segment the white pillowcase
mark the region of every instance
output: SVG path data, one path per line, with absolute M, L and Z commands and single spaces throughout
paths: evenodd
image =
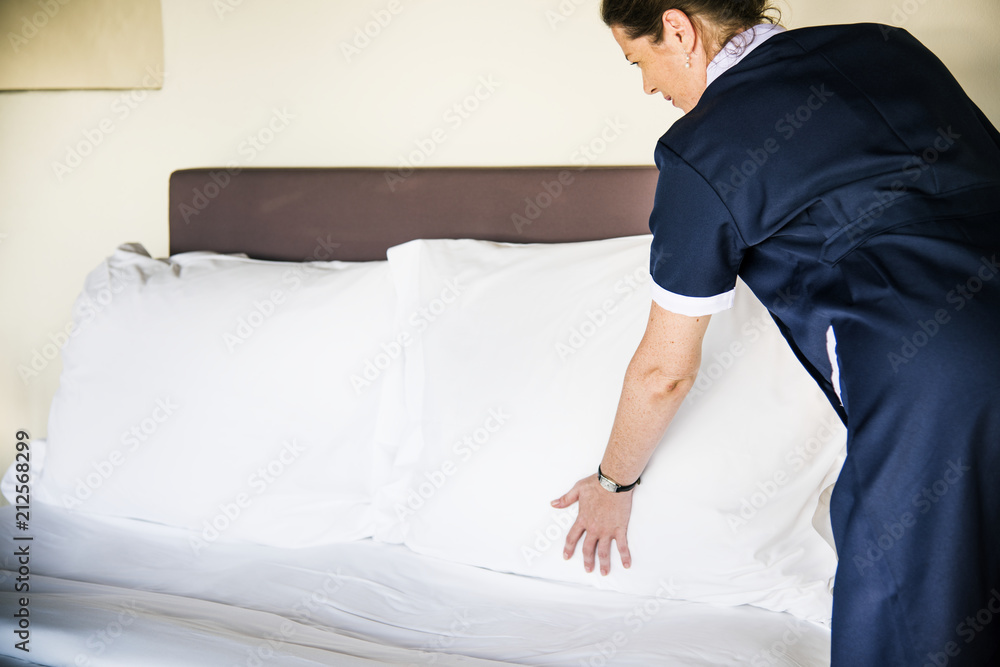
M 624 571 L 614 548 L 611 575 L 585 574 L 579 546 L 571 563 L 562 560 L 562 546 L 578 507 L 555 511 L 549 504 L 581 478 L 595 472 L 611 429 L 626 367 L 643 333 L 649 312 L 648 236 L 570 244 L 516 245 L 466 240 L 416 240 L 388 251 L 400 302 L 399 323 L 406 360 L 406 403 L 410 438 L 398 454 L 393 484 L 386 486 L 378 504 L 401 520 L 376 532 L 377 539 L 403 542 L 416 551 L 488 568 L 630 592 L 733 605 L 750 604 L 822 622 L 829 621 L 836 555 L 812 525 L 822 489 L 834 479 L 842 461 L 845 431 L 827 401 L 789 349 L 765 309 L 741 282 L 733 309 L 714 316 L 705 339 L 701 375 L 645 472 L 635 495 L 628 537 L 634 564 Z
M 74 309 L 75 328 L 63 350 L 63 371 L 49 416 L 47 460 L 37 496 L 78 511 L 147 520 L 192 529 L 191 545 L 196 552 L 219 540 L 242 540 L 291 547 L 371 537 L 379 520 L 372 503 L 394 453 L 396 413 L 381 411 L 381 392 L 401 383 L 403 359 L 383 353 L 382 346 L 394 338 L 395 296 L 387 262 L 270 262 L 204 252 L 184 253 L 165 260 L 152 259 L 140 245 L 128 243 L 90 273 Z

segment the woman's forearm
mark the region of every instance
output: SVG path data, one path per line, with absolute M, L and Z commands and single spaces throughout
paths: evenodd
M 639 477 L 656 447 L 694 382 L 696 373 L 682 377 L 671 377 L 655 366 L 643 364 L 641 359 L 635 359 L 626 372 L 621 396 L 608 444 L 601 462 L 601 469 L 604 475 L 623 485 L 631 484 Z
M 639 476 L 694 381 L 700 364 L 702 340 L 711 316 L 691 317 L 674 314 L 653 303 L 646 331 L 627 369 L 617 412 L 600 470 L 620 485 L 631 484 Z M 563 557 L 571 558 L 580 539 L 586 534 L 582 549 L 585 571 L 593 571 L 596 557 L 600 562 L 602 575 L 609 573 L 611 542 L 616 542 L 624 568 L 630 566 L 631 558 L 627 542 L 627 528 L 631 509 L 632 491 L 612 493 L 601 486 L 596 472 L 577 482 L 570 491 L 551 503 L 553 507 L 565 508 L 579 501 L 579 512 L 567 535 Z

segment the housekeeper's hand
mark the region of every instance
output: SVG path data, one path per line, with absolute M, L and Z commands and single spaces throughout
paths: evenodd
M 578 516 L 567 536 L 563 554 L 565 559 L 571 558 L 581 537 L 586 533 L 582 547 L 585 570 L 592 573 L 595 562 L 595 550 L 600 563 L 601 575 L 607 575 L 610 570 L 610 557 L 613 539 L 617 546 L 623 566 L 629 569 L 631 560 L 627 542 L 627 531 L 631 510 L 633 490 L 619 493 L 613 493 L 603 488 L 598 481 L 598 475 L 594 474 L 578 481 L 568 493 L 551 503 L 555 508 L 566 508 L 579 501 Z
M 700 365 L 702 341 L 711 316 L 691 317 L 673 313 L 652 302 L 646 331 L 626 371 L 621 396 L 609 439 L 599 470 L 614 483 L 627 486 L 638 479 L 689 389 L 693 386 Z M 603 576 L 609 573 L 612 541 L 617 545 L 624 568 L 630 568 L 631 560 L 627 540 L 627 529 L 630 517 L 633 490 L 614 492 L 602 487 L 596 474 L 581 480 L 565 495 L 551 503 L 554 508 L 566 508 L 579 501 L 578 517 L 568 533 L 563 557 L 571 558 L 581 537 L 586 534 L 582 548 L 586 572 L 593 572 L 596 551 Z

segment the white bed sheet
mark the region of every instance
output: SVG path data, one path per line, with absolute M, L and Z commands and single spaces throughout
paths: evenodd
M 177 666 L 454 665 L 679 666 L 728 665 L 817 667 L 829 664 L 829 628 L 753 607 L 734 608 L 623 594 L 485 570 L 416 554 L 401 546 L 365 541 L 297 550 L 218 542 L 195 551 L 186 532 L 145 522 L 92 517 L 35 504 L 28 534 L 15 530 L 13 507 L 0 508 L 2 633 L 0 665 L 15 657 L 46 665 L 146 667 Z M 19 594 L 14 593 L 14 535 L 32 535 L 30 570 L 31 653 L 26 655 L 13 647 L 12 617 Z

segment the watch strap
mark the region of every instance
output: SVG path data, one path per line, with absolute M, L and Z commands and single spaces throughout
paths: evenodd
M 626 485 L 621 485 L 604 475 L 599 464 L 598 473 L 598 480 L 602 487 L 609 491 L 617 493 L 626 492 L 632 490 L 637 485 L 641 483 L 641 475 L 633 483 Z

